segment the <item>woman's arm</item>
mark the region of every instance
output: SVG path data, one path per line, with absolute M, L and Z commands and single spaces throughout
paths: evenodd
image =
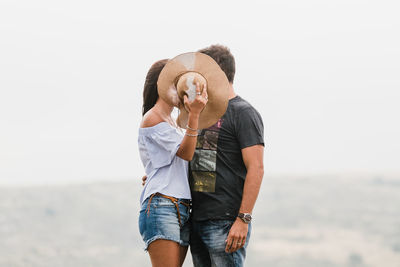
M 191 129 L 187 128 L 186 133 L 176 154 L 178 156 L 183 159 L 188 161 L 192 160 L 194 153 L 197 141 L 197 131 L 189 130 Z M 197 129 L 198 128 L 198 124 L 199 114 L 193 114 L 189 113 L 188 124 L 189 127 L 193 129 Z
M 200 88 L 199 84 L 196 84 L 196 98 L 192 101 L 190 103 L 186 95 L 184 97 L 184 102 L 186 109 L 189 113 L 188 118 L 188 123 L 186 133 L 176 154 L 178 156 L 183 159 L 188 161 L 192 160 L 194 153 L 197 141 L 197 133 L 199 118 L 201 112 L 206 104 L 208 100 L 207 95 L 207 90 L 205 84 L 202 92 L 200 95 Z

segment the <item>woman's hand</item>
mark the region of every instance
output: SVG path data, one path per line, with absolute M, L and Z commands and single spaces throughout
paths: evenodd
M 144 186 L 146 182 L 147 178 L 147 175 L 144 175 L 142 178 L 142 186 Z
M 207 103 L 208 101 L 208 97 L 206 85 L 204 85 L 201 93 L 201 89 L 199 83 L 196 83 L 196 96 L 194 100 L 190 102 L 186 94 L 184 97 L 184 103 L 186 110 L 190 113 L 194 114 L 199 115 Z
M 188 161 L 192 160 L 194 153 L 196 145 L 198 132 L 198 126 L 200 114 L 204 107 L 208 103 L 208 98 L 206 86 L 203 87 L 203 91 L 201 92 L 199 83 L 196 83 L 196 96 L 193 101 L 189 101 L 187 95 L 184 96 L 184 104 L 186 109 L 189 113 L 188 115 L 188 119 L 186 127 L 186 132 L 182 142 L 176 154 L 178 156 L 183 159 Z

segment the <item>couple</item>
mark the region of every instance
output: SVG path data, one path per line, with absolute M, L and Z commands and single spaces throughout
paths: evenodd
M 140 155 L 147 175 L 141 197 L 141 208 L 139 218 L 139 228 L 153 266 L 182 266 L 190 242 L 193 263 L 195 267 L 211 266 L 243 266 L 251 231 L 251 214 L 258 195 L 263 175 L 263 152 L 264 148 L 263 123 L 260 115 L 250 104 L 235 93 L 233 87 L 235 71 L 235 62 L 229 48 L 219 45 L 213 45 L 194 53 L 187 53 L 170 60 L 162 60 L 153 64 L 147 74 L 143 94 L 143 118 L 140 126 L 138 139 Z M 176 124 L 170 116 L 174 106 L 180 107 L 180 114 Z M 186 130 L 183 135 L 179 127 Z

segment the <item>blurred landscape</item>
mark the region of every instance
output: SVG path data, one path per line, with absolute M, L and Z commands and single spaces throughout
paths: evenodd
M 265 177 L 260 195 L 254 213 L 253 231 L 246 261 L 246 266 L 304 267 L 337 267 L 341 266 L 400 267 L 400 176 L 332 176 L 276 177 Z M 143 251 L 143 243 L 138 232 L 137 219 L 139 205 L 138 201 L 141 188 L 138 181 L 126 182 L 20 187 L 4 186 L 0 187 L 0 267 L 53 267 L 70 266 L 74 267 L 143 266 L 150 266 L 149 256 Z M 192 266 L 189 253 L 184 266 Z
M 220 43 L 230 48 L 236 62 L 234 84 L 235 92 L 248 101 L 258 110 L 264 121 L 266 146 L 264 163 L 266 174 L 254 212 L 253 229 L 245 266 L 259 267 L 400 267 L 400 124 L 396 122 L 400 113 L 400 1 L 374 1 L 352 0 L 322 1 L 313 0 L 263 1 L 185 1 L 93 1 L 7 0 L 0 3 L 0 267 L 150 267 L 149 257 L 144 251 L 137 224 L 141 186 L 140 177 L 144 170 L 137 147 L 138 128 L 142 119 L 143 89 L 148 69 L 155 61 Z M 193 12 L 206 15 L 206 19 L 193 19 Z M 192 266 L 190 253 L 184 267 Z M 297 175 L 305 173 L 323 173 L 327 175 Z M 270 174 L 287 173 L 293 176 L 274 176 Z

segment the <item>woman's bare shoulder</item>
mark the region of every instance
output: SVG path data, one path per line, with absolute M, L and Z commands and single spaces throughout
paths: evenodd
M 163 122 L 162 118 L 156 113 L 151 110 L 149 110 L 143 117 L 140 126 L 141 128 L 145 128 L 152 127 L 162 122 Z

